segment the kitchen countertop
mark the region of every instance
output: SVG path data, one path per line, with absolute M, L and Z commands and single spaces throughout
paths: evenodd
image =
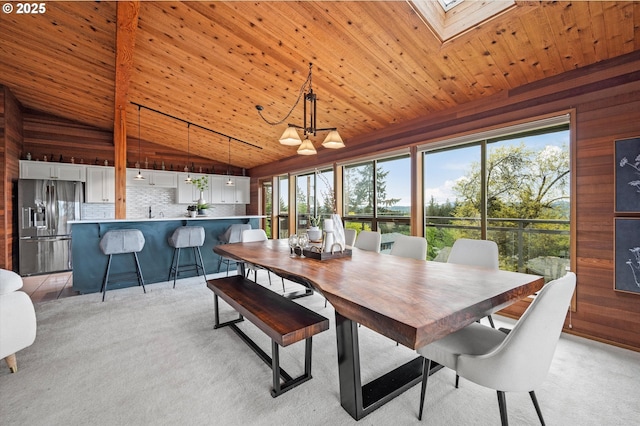
M 195 220 L 214 220 L 237 219 L 259 219 L 264 218 L 267 216 L 257 215 L 225 216 L 198 216 L 194 218 L 184 215 L 185 216 L 173 217 L 164 217 L 142 218 L 120 219 L 89 219 L 69 221 L 66 223 L 71 224 L 110 223 L 144 222 L 163 221 Z

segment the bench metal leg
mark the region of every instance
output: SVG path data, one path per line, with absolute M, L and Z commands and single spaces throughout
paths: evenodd
M 240 322 L 244 320 L 243 316 L 239 314 L 239 318 L 221 323 L 219 317 L 219 304 L 218 297 L 214 292 L 214 310 L 215 322 L 214 329 L 216 329 L 228 326 L 272 369 L 273 386 L 271 392 L 272 397 L 276 397 L 301 384 L 311 379 L 312 351 L 312 337 L 305 339 L 305 364 L 304 373 L 296 378 L 292 378 L 285 370 L 280 367 L 279 358 L 279 345 L 272 339 L 272 355 L 271 357 L 258 346 L 253 340 L 237 327 L 236 323 Z
M 236 319 L 224 322 L 225 323 L 220 323 L 219 314 L 219 304 L 218 297 L 215 293 L 214 296 L 214 316 L 215 320 L 214 329 L 216 329 L 234 324 L 239 322 L 244 321 L 244 319 L 242 315 L 241 315 Z
M 273 387 L 271 391 L 271 394 L 274 398 L 303 383 L 311 379 L 312 378 L 311 371 L 312 338 L 312 337 L 305 339 L 305 369 L 304 374 L 292 379 L 279 365 L 279 345 L 274 341 L 272 341 L 272 355 L 271 366 L 273 373 Z M 281 375 L 285 380 L 280 384 L 281 379 Z

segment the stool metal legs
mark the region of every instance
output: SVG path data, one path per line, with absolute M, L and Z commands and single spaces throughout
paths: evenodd
M 133 253 L 135 259 L 136 269 L 136 276 L 139 286 L 142 286 L 144 292 L 146 295 L 146 289 L 144 285 L 144 281 L 137 254 L 138 253 L 134 252 Z M 110 254 L 109 257 L 106 271 L 105 276 L 102 287 L 102 300 L 104 303 L 106 293 L 112 258 L 113 254 Z
M 181 248 L 175 248 L 173 253 L 169 275 L 168 280 L 170 280 L 173 274 L 173 288 L 175 288 L 177 277 L 179 273 L 180 254 Z M 196 275 L 200 275 L 200 269 L 202 270 L 202 274 L 205 280 L 206 285 L 206 273 L 202 256 L 201 251 L 199 246 L 194 246 L 196 247 L 192 247 L 194 251 L 195 263 L 193 266 L 195 266 Z

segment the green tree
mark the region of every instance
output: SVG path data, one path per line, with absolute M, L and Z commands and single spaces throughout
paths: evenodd
M 487 162 L 486 171 L 487 212 L 489 217 L 498 218 L 557 218 L 562 211 L 555 208 L 556 203 L 569 200 L 569 159 L 567 150 L 554 146 L 549 146 L 539 151 L 526 148 L 524 144 L 502 146 L 492 151 Z M 481 184 L 480 163 L 474 163 L 468 175 L 458 181 L 453 189 L 462 201 L 457 206 L 454 214 L 458 217 L 479 217 L 481 206 Z
M 548 146 L 541 150 L 534 150 L 522 144 L 501 146 L 492 150 L 486 163 L 487 218 L 500 219 L 518 218 L 520 222 L 508 221 L 493 221 L 488 225 L 496 229 L 490 233 L 490 238 L 498 243 L 502 254 L 501 265 L 509 269 L 517 269 L 518 260 L 522 265 L 523 259 L 517 259 L 516 252 L 509 256 L 514 247 L 513 234 L 519 239 L 517 246 L 526 248 L 527 252 L 522 254 L 521 258 L 528 259 L 538 256 L 566 256 L 569 250 L 569 237 L 540 232 L 546 230 L 568 230 L 567 224 L 546 223 L 542 224 L 536 223 L 534 219 L 569 219 L 569 181 L 570 173 L 568 149 L 555 146 Z M 459 201 L 453 213 L 455 217 L 464 218 L 459 224 L 476 226 L 481 210 L 481 191 L 482 180 L 479 163 L 474 163 L 467 175 L 456 183 L 453 189 L 459 197 Z M 539 232 L 524 232 L 528 229 Z
M 345 191 L 347 195 L 348 213 L 355 214 L 373 215 L 374 207 L 374 180 L 373 178 L 374 162 L 370 162 L 359 166 L 346 168 L 345 171 Z M 376 194 L 378 202 L 378 206 L 381 206 L 382 213 L 392 206 L 398 203 L 400 199 L 387 198 L 386 178 L 389 173 L 379 164 L 376 169 Z

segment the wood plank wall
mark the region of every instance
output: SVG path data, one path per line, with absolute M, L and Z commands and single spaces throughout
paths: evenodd
M 36 111 L 26 111 L 24 118 L 24 143 L 19 157 L 24 159 L 27 153 L 31 154 L 33 159 L 43 160 L 45 154 L 49 161 L 58 161 L 61 155 L 64 162 L 70 162 L 72 156 L 77 163 L 104 165 L 104 159 L 110 165 L 114 165 L 113 131 L 94 128 Z M 172 169 L 182 171 L 188 160 L 195 168 L 196 172 L 202 167 L 203 172 L 211 173 L 226 174 L 228 165 L 222 161 L 216 161 L 192 155 L 188 156 L 186 152 L 163 146 L 142 139 L 140 143 L 140 154 L 138 150 L 138 139 L 129 137 L 127 143 L 127 167 L 134 167 L 140 157 L 143 169 L 145 160 L 148 161 L 150 170 L 155 165 L 157 169 L 161 169 L 161 162 L 165 162 L 166 171 Z M 231 174 L 241 175 L 241 168 L 231 167 Z
M 577 311 L 571 315 L 572 333 L 640 351 L 640 295 L 624 293 L 614 291 L 614 140 L 640 136 L 640 51 L 627 55 L 524 86 L 479 102 L 472 103 L 368 135 L 346 141 L 347 150 L 323 150 L 314 158 L 293 157 L 274 164 L 250 169 L 250 175 L 257 186 L 257 179 L 280 174 L 293 170 L 307 169 L 370 154 L 424 143 L 535 117 L 539 117 L 563 111 L 573 111 L 575 118 L 571 128 L 576 140 L 575 178 L 578 192 L 574 194 L 576 205 L 576 220 L 573 224 L 576 234 Z M 503 312 L 518 317 L 528 305 L 522 302 Z M 247 210 L 258 214 L 258 205 L 251 205 Z
M 0 268 L 11 270 L 17 269 L 17 228 L 12 224 L 17 223 L 17 215 L 15 206 L 17 202 L 17 189 L 15 184 L 19 175 L 19 164 L 18 159 L 23 137 L 22 114 L 19 103 L 9 90 L 0 86 L 0 169 L 2 176 L 0 183 L 0 221 L 3 225 L 0 231 Z

